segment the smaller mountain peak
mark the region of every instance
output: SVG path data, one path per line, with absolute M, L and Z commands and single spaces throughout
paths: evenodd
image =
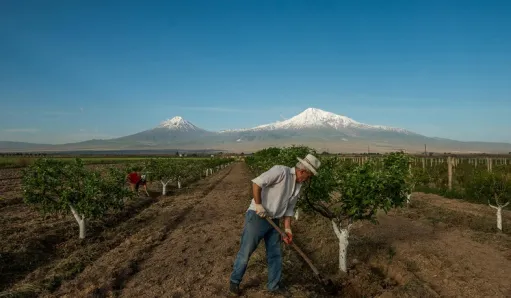
M 328 117 L 326 118 L 331 117 L 341 116 L 318 108 L 310 107 L 309 107 L 299 114 L 298 115 L 313 117 L 318 117 L 323 118 Z
M 329 113 L 325 111 L 317 108 L 311 107 L 310 107 L 306 109 L 301 113 Z
M 185 121 L 184 118 L 183 118 L 180 116 L 176 116 L 172 118 L 171 117 L 170 121 L 177 122 L 183 122 Z
M 160 123 L 161 124 L 157 127 L 163 128 L 185 130 L 197 130 L 198 128 L 194 125 L 180 116 L 176 116 L 174 117 L 166 120 Z

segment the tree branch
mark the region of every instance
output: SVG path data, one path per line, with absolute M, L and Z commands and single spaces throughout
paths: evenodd
M 79 222 L 83 221 L 83 219 L 78 213 L 75 209 L 72 204 L 69 204 L 69 206 L 73 215 L 78 223 L 81 223 Z
M 497 206 L 493 206 L 488 199 L 488 203 L 491 208 L 498 209 L 498 207 Z
M 305 200 L 310 207 L 315 211 L 319 213 L 323 216 L 330 219 L 336 218 L 336 216 L 329 210 L 325 207 L 321 205 L 317 205 L 312 203 L 309 199 L 307 194 L 305 192 L 304 196 Z M 318 207 L 322 206 L 321 207 L 321 208 Z

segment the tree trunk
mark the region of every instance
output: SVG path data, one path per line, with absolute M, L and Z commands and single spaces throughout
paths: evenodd
M 509 203 L 509 202 L 503 205 L 498 204 L 495 206 L 494 206 L 490 204 L 489 205 L 491 208 L 496 209 L 497 221 L 497 227 L 499 231 L 502 231 L 502 209 L 506 207 Z
M 339 241 L 339 269 L 343 272 L 347 273 L 347 255 L 349 240 L 349 231 L 351 224 L 350 226 L 349 224 L 347 228 L 342 228 L 340 223 L 339 225 L 333 220 L 332 219 L 332 223 L 334 231 Z
M 85 217 L 79 215 L 72 205 L 70 205 L 70 208 L 73 215 L 79 226 L 79 239 L 84 239 L 86 234 L 86 226 Z
M 181 189 L 181 181 L 178 179 L 177 185 L 178 183 L 178 189 Z
M 501 232 L 502 230 L 502 207 L 499 206 L 497 209 L 497 213 L 496 211 L 497 217 L 497 227 Z
M 407 202 L 406 200 L 408 206 L 411 202 L 411 193 L 409 194 L 407 194 Z
M 162 183 L 163 187 L 162 191 L 162 195 L 166 195 L 166 187 L 170 180 L 166 181 L 168 182 L 159 181 Z
M 300 210 L 301 209 L 297 208 L 294 216 L 296 221 L 298 221 L 299 217 L 299 212 Z

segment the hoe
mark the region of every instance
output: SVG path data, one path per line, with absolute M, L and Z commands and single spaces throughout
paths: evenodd
M 292 241 L 291 245 L 300 255 L 310 267 L 314 273 L 315 275 L 328 293 L 333 295 L 337 293 L 337 289 L 332 280 L 327 278 L 323 277 L 319 271 L 312 263 L 312 262 L 298 246 L 293 242 Z M 266 217 L 267 221 L 277 230 L 282 237 L 287 237 L 287 236 L 270 218 Z

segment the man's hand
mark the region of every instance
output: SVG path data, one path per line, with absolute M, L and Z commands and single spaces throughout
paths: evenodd
M 262 205 L 263 204 L 255 204 L 256 211 L 257 215 L 258 215 L 263 218 L 266 217 L 267 213 L 265 209 Z
M 283 238 L 283 241 L 288 245 L 290 245 L 291 244 L 293 240 L 293 236 L 292 232 L 290 228 L 286 228 L 285 231 L 285 232 L 287 236 L 288 237 Z

